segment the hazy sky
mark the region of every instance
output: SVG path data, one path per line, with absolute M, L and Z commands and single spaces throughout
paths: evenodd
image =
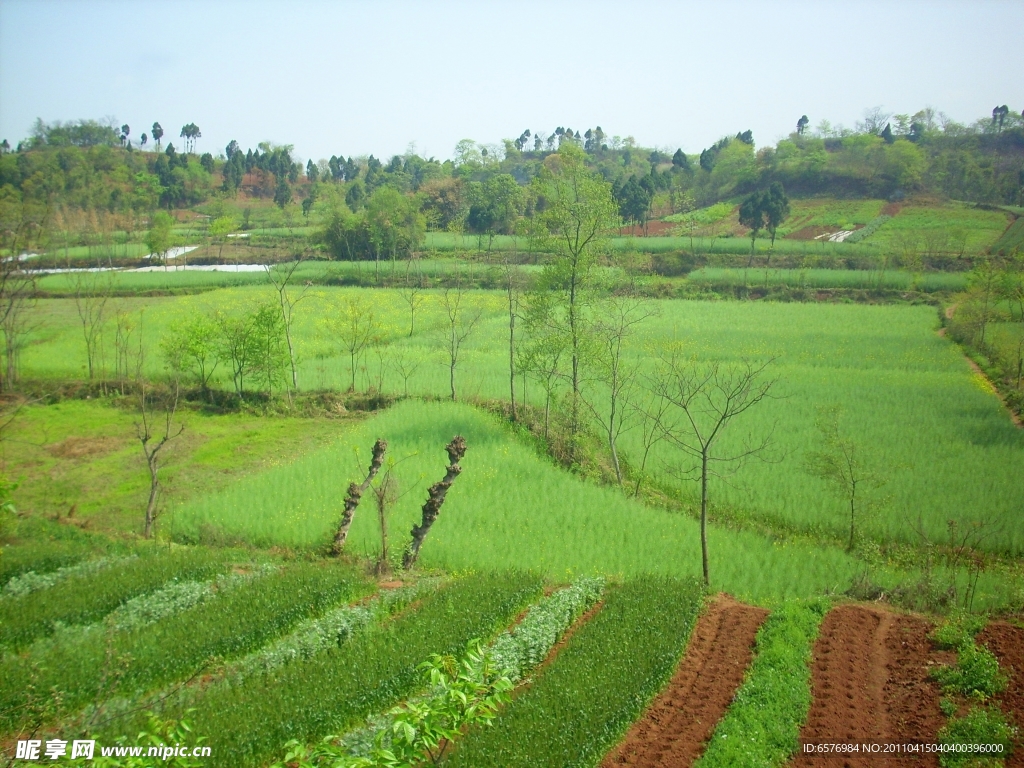
M 495 144 L 528 128 L 549 133 L 558 125 L 582 130 L 599 124 L 608 135 L 633 135 L 640 144 L 698 151 L 724 135 L 751 128 L 759 146 L 788 134 L 801 114 L 851 126 L 869 106 L 910 113 L 928 104 L 968 123 L 1006 102 L 1015 111 L 1024 108 L 1024 2 L 1011 0 L 844 2 L 476 2 L 339 2 L 0 0 L 0 136 L 14 143 L 27 135 L 36 116 L 48 121 L 111 116 L 130 125 L 135 140 L 157 120 L 175 144 L 182 124 L 195 121 L 203 132 L 196 149 L 217 154 L 233 138 L 246 148 L 262 140 L 293 144 L 300 158 L 373 153 L 386 158 L 415 142 L 419 153 L 448 158 L 460 138 Z

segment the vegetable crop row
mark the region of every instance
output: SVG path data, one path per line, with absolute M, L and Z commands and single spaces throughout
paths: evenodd
M 604 579 L 600 577 L 582 577 L 572 584 L 549 595 L 531 607 L 518 625 L 502 633 L 485 651 L 495 674 L 507 677 L 510 683 L 518 682 L 543 660 L 558 641 L 578 618 L 599 600 L 604 589 Z M 368 756 L 379 739 L 386 747 L 390 742 L 390 735 L 395 719 L 394 710 L 387 713 L 371 716 L 366 725 L 347 734 L 339 740 L 340 749 L 356 756 Z M 418 704 L 431 705 L 430 699 L 437 698 L 443 701 L 448 692 L 444 690 L 430 690 L 413 700 Z M 438 703 L 435 708 L 443 708 L 443 703 Z
M 96 547 L 83 543 L 71 541 L 57 541 L 44 539 L 24 544 L 3 547 L 0 551 L 0 586 L 5 586 L 14 578 L 32 571 L 38 574 L 48 573 L 62 567 L 70 566 L 90 556 L 94 556 Z
M 230 555 L 223 550 L 190 549 L 172 554 L 152 553 L 129 559 L 95 573 L 83 573 L 65 578 L 47 589 L 46 599 L 42 600 L 31 594 L 0 599 L 0 646 L 16 649 L 23 647 L 37 638 L 53 634 L 58 623 L 65 625 L 85 624 L 98 620 L 131 598 L 153 591 L 172 579 L 197 579 L 212 576 L 226 569 Z
M 81 561 L 68 565 L 61 566 L 54 570 L 38 572 L 34 570 L 25 572 L 9 579 L 2 589 L 2 598 L 19 597 L 51 587 L 60 581 L 70 577 L 94 573 L 117 562 L 117 560 L 105 557 L 101 557 Z
M 135 625 L 125 631 L 73 633 L 66 643 L 43 644 L 38 653 L 5 656 L 0 671 L 0 726 L 18 725 L 31 707 L 26 707 L 25 690 L 58 690 L 61 706 L 69 710 L 116 693 L 141 691 L 193 675 L 212 659 L 246 653 L 289 630 L 300 619 L 321 614 L 341 601 L 356 598 L 368 591 L 368 585 L 347 569 L 307 563 L 294 565 L 270 576 L 251 578 L 222 592 L 217 599 L 203 601 L 191 608 L 149 625 Z
M 202 723 L 205 732 L 212 735 L 213 756 L 204 764 L 207 768 L 257 766 L 273 758 L 290 738 L 309 743 L 348 728 L 410 695 L 420 682 L 417 666 L 432 653 L 460 654 L 471 639 L 488 637 L 508 624 L 527 602 L 541 591 L 541 579 L 521 571 L 461 576 L 393 619 L 354 636 L 342 646 L 285 665 L 266 675 L 255 675 L 229 687 L 215 687 L 189 704 L 191 722 Z M 129 733 L 133 728 L 122 725 L 120 731 Z
M 696 580 L 673 580 L 656 577 L 644 577 L 607 590 L 603 609 L 577 631 L 549 666 L 502 712 L 491 728 L 473 730 L 445 764 L 449 766 L 502 766 L 508 768 L 544 765 L 573 766 L 595 766 L 670 677 L 685 647 L 701 604 L 702 589 Z
M 806 719 L 811 703 L 810 672 L 809 668 L 812 646 L 821 622 L 831 605 L 826 599 L 788 602 L 768 616 L 757 633 L 754 659 L 731 705 L 717 726 L 704 754 L 695 765 L 701 768 L 714 768 L 718 766 L 775 766 L 785 763 L 798 749 L 800 728 Z

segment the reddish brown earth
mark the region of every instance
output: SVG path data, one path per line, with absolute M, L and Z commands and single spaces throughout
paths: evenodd
M 1024 629 L 1002 622 L 993 622 L 977 636 L 977 642 L 984 645 L 995 654 L 999 661 L 1001 668 L 1009 677 L 1008 688 L 995 699 L 1011 722 L 1024 730 Z M 1018 738 L 1014 754 L 1005 762 L 1008 767 L 1024 767 L 1024 738 Z
M 934 742 L 945 720 L 939 708 L 940 689 L 928 676 L 933 665 L 952 662 L 951 654 L 935 650 L 927 636 L 932 626 L 922 619 L 858 605 L 843 605 L 835 608 L 825 617 L 813 651 L 812 678 L 813 699 L 807 722 L 801 730 L 801 743 L 856 743 L 874 741 L 893 743 Z M 900 766 L 938 766 L 936 757 L 812 757 L 800 754 L 791 765 L 819 768 L 870 766 L 883 762 L 889 768 Z
M 789 240 L 813 240 L 824 234 L 830 234 L 839 231 L 837 227 L 815 226 L 807 226 L 792 232 L 785 237 Z
M 655 700 L 640 720 L 632 726 L 622 743 L 603 760 L 602 767 L 631 766 L 678 768 L 689 766 L 700 756 L 716 725 L 728 708 L 750 662 L 756 633 L 768 613 L 763 609 L 741 604 L 724 595 L 719 595 L 697 622 L 684 657 L 669 685 Z
M 647 227 L 646 236 L 668 236 L 672 235 L 673 231 L 678 228 L 681 224 L 665 221 L 655 220 L 648 222 Z M 640 226 L 619 227 L 619 234 L 625 236 L 645 236 L 644 228 Z

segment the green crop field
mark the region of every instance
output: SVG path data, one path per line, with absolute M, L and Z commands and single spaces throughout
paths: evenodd
M 779 230 L 779 236 L 784 237 L 808 227 L 822 227 L 833 231 L 850 230 L 864 226 L 880 214 L 885 204 L 883 200 L 845 200 L 823 199 L 792 200 L 790 215 Z
M 674 343 L 703 360 L 772 359 L 780 396 L 753 413 L 744 429 L 760 434 L 773 429 L 781 464 L 750 463 L 716 491 L 712 503 L 740 514 L 842 535 L 842 504 L 802 468 L 818 407 L 842 405 L 851 435 L 869 448 L 866 461 L 886 477 L 885 504 L 865 524 L 865 530 L 878 537 L 913 542 L 917 535 L 903 523 L 906 514 L 921 522 L 930 538 L 942 539 L 947 520 L 998 521 L 1002 534 L 987 546 L 1010 553 L 1024 548 L 1024 528 L 1014 512 L 1020 502 L 1015 475 L 1024 451 L 1024 436 L 1013 425 L 987 383 L 973 375 L 958 349 L 938 335 L 934 308 L 666 301 L 653 304 L 660 313 L 644 325 L 629 352 L 640 366 L 649 366 L 656 351 Z M 417 312 L 415 335 L 408 337 L 409 310 L 394 291 L 325 288 L 297 310 L 296 327 L 300 385 L 309 388 L 346 388 L 351 379 L 350 363 L 331 332 L 330 317 L 355 298 L 373 307 L 391 344 L 368 350 L 356 363 L 356 388 L 381 385 L 385 392 L 436 397 L 448 394 L 448 374 L 441 348 L 440 315 L 436 292 Z M 507 395 L 507 363 L 502 351 L 504 320 L 501 294 L 474 291 L 472 300 L 483 314 L 455 374 L 460 397 L 497 398 Z M 84 345 L 75 328 L 72 301 L 46 301 L 47 326 L 39 332 L 39 342 L 24 351 L 25 374 L 35 377 L 82 377 L 85 366 Z M 217 307 L 227 310 L 257 298 L 272 299 L 266 288 L 217 291 L 187 298 L 125 299 L 122 306 L 135 313 L 143 308 L 148 370 L 159 377 L 164 369 L 156 347 L 166 328 L 184 315 Z M 648 465 L 656 477 L 692 501 L 695 485 L 674 479 L 680 457 L 661 444 Z M 627 461 L 639 453 L 639 432 L 625 434 L 620 443 Z M 542 406 L 541 387 L 526 381 L 525 399 Z M 410 374 L 405 381 L 394 367 L 401 362 Z
M 470 447 L 458 486 L 452 490 L 434 532 L 433 546 L 423 554 L 425 565 L 455 570 L 485 567 L 529 567 L 558 578 L 573 574 L 662 574 L 688 577 L 699 572 L 698 526 L 684 515 L 649 508 L 622 497 L 620 492 L 570 479 L 527 447 L 511 439 L 492 417 L 466 405 L 404 403 L 344 434 L 335 445 L 299 460 L 268 471 L 175 510 L 172 536 L 182 540 L 216 540 L 297 546 L 324 545 L 330 540 L 337 517 L 337 500 L 367 462 L 369 448 L 379 435 L 388 439 L 402 496 L 391 516 L 392 535 L 405 538 L 417 518 L 427 486 L 443 475 L 445 455 L 440 448 L 455 434 L 463 434 Z M 772 545 L 757 535 L 723 530 L 714 533 L 715 584 L 750 599 L 810 594 L 851 579 L 857 562 L 836 550 L 795 543 Z M 370 555 L 380 547 L 377 523 L 371 512 L 356 516 L 350 535 L 353 547 Z
M 902 271 L 811 269 L 772 269 L 767 271 L 767 285 L 817 289 L 850 288 L 870 290 L 884 289 L 893 290 L 916 290 L 925 292 L 956 291 L 967 288 L 967 278 L 964 273 L 932 272 L 917 275 Z M 713 286 L 765 286 L 766 270 L 755 267 L 748 269 L 706 267 L 687 274 L 687 280 L 695 284 Z
M 880 247 L 899 250 L 907 240 L 915 247 L 923 251 L 955 253 L 962 248 L 966 254 L 978 253 L 990 247 L 999 239 L 1010 224 L 1011 217 L 1002 212 L 982 209 L 958 203 L 949 203 L 944 205 L 929 206 L 909 205 L 904 207 L 891 219 L 886 222 L 866 241 Z

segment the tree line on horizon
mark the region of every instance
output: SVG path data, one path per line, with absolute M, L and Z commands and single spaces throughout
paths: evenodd
M 559 126 L 550 134 L 528 130 L 498 146 L 460 140 L 451 159 L 424 158 L 411 151 L 385 161 L 372 156 L 333 156 L 301 165 L 293 156 L 293 146 L 265 142 L 244 151 L 234 140 L 215 158 L 209 151 L 195 157 L 196 141 L 202 134 L 194 122 L 181 127 L 182 148 L 162 143 L 164 131 L 158 122 L 138 142 L 154 151 L 133 151 L 129 126 L 87 120 L 47 124 L 37 120 L 31 136 L 12 151 L 6 139 L 0 146 L 0 211 L 5 251 L 26 240 L 26 226 L 42 231 L 42 221 L 58 211 L 88 211 L 148 217 L 156 210 L 192 207 L 214 199 L 263 198 L 283 208 L 299 203 L 303 214 L 337 212 L 339 199 L 348 214 L 361 219 L 384 207 L 408 223 L 414 246 L 416 229 L 508 235 L 512 219 L 531 219 L 544 201 L 527 194 L 547 158 L 566 142 L 579 146 L 589 167 L 609 182 L 622 220 L 645 226 L 658 197 L 661 210 L 684 211 L 743 196 L 778 182 L 792 195 L 870 196 L 897 199 L 920 192 L 980 203 L 1024 205 L 1024 118 L 1004 106 L 997 106 L 990 116 L 964 126 L 929 108 L 912 115 L 891 115 L 874 108 L 852 130 L 822 121 L 812 130 L 806 114 L 800 117 L 790 135 L 773 146 L 756 147 L 749 129 L 727 136 L 695 155 L 677 149 L 674 154 L 639 146 L 633 138 L 610 137 L 599 127 L 579 131 Z M 336 257 L 352 256 L 355 231 L 344 246 L 336 244 Z M 408 250 L 392 242 L 388 250 Z

